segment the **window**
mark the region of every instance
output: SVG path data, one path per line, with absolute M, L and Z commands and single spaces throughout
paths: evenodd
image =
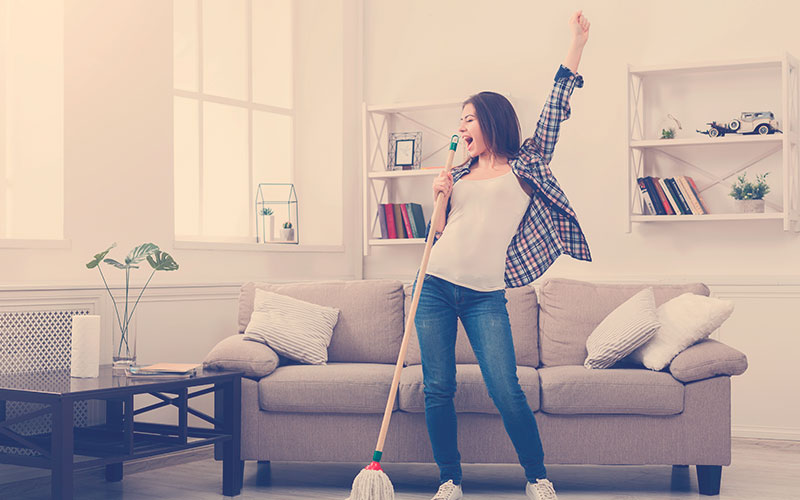
M 291 0 L 174 0 L 174 192 L 176 240 L 255 242 L 255 190 L 259 182 L 293 182 L 293 132 L 295 117 L 293 101 L 293 16 Z
M 63 1 L 32 2 L 24 0 L 0 0 L 0 239 L 64 239 L 64 150 L 63 146 L 64 128 L 64 60 L 63 56 L 64 24 Z

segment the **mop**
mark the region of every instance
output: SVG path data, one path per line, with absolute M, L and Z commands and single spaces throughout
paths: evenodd
M 394 500 L 394 491 L 391 482 L 380 466 L 380 461 L 397 392 L 401 372 L 406 356 L 411 329 L 413 324 L 422 287 L 434 238 L 430 235 L 427 239 L 408 316 L 406 320 L 405 329 L 383 418 L 377 444 L 373 455 L 372 462 L 359 473 L 354 480 L 351 493 L 347 500 Z M 458 135 L 452 135 L 445 167 L 446 173 L 451 170 L 455 153 L 459 140 Z M 445 200 L 443 193 L 440 192 L 436 200 L 431 225 L 432 229 L 438 227 L 440 211 Z

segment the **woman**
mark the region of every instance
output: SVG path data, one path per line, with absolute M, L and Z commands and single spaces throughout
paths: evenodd
M 440 470 L 440 488 L 432 500 L 454 500 L 462 498 L 460 455 L 457 448 L 456 415 L 453 402 L 456 385 L 455 346 L 458 317 L 463 323 L 490 394 L 499 411 L 528 479 L 526 494 L 531 500 L 557 499 L 551 482 L 546 479 L 542 446 L 536 422 L 518 381 L 514 351 L 505 298 L 505 288 L 527 285 L 546 270 L 559 254 L 565 253 L 581 260 L 591 260 L 587 244 L 568 201 L 548 167 L 559 132 L 559 124 L 570 115 L 569 98 L 575 86 L 584 85 L 576 70 L 591 26 L 579 10 L 569 20 L 572 41 L 566 58 L 556 75 L 554 88 L 542 111 L 535 134 L 520 146 L 519 122 L 511 104 L 500 94 L 485 92 L 470 97 L 464 104 L 459 132 L 466 144 L 470 159 L 449 173 L 443 172 L 433 182 L 434 199 L 442 192 L 448 202 L 439 227 L 429 228 L 428 237 L 435 237 L 415 319 L 422 359 L 426 421 L 435 460 Z

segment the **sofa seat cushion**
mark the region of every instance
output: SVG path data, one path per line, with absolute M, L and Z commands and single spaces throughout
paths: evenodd
M 499 414 L 490 397 L 480 371 L 480 367 L 476 364 L 456 364 L 456 392 L 454 398 L 454 403 L 457 413 L 476 413 Z M 424 391 L 422 365 L 412 365 L 404 368 L 401 374 L 399 389 L 399 406 L 402 411 L 413 413 L 424 413 L 425 409 L 424 400 Z M 517 374 L 521 387 L 527 398 L 532 411 L 539 410 L 539 377 L 535 368 L 523 366 L 517 366 Z
M 386 364 L 356 363 L 329 363 L 325 365 L 288 365 L 277 368 L 273 373 L 259 381 L 259 404 L 261 409 L 267 411 L 325 413 L 355 413 L 382 414 L 385 409 L 395 365 Z M 397 410 L 397 399 L 393 408 Z
M 645 369 L 615 369 L 593 370 L 580 366 L 541 367 L 538 371 L 541 385 L 541 408 L 543 412 L 551 414 L 627 414 L 650 415 L 672 415 L 682 413 L 684 406 L 684 386 L 667 372 L 655 372 Z

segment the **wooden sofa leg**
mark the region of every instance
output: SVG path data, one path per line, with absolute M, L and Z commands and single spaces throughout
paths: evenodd
M 262 486 L 267 486 L 271 484 L 271 470 L 270 461 L 258 461 L 257 466 L 257 476 L 256 481 L 257 485 Z
M 716 465 L 696 465 L 699 490 L 700 494 L 707 495 L 718 495 L 720 491 L 722 466 Z

